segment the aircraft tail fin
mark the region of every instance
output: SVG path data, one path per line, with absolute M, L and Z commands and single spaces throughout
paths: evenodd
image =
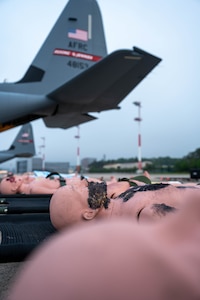
M 7 152 L 10 154 L 13 154 L 13 157 L 31 157 L 35 155 L 35 147 L 34 142 L 33 131 L 32 127 L 30 123 L 26 123 L 28 124 L 23 125 L 20 130 L 10 147 Z
M 96 0 L 69 0 L 67 4 L 39 51 L 23 78 L 15 84 L 37 82 L 41 82 L 41 91 L 45 93 L 49 93 L 62 85 L 93 65 L 99 60 L 107 55 L 107 52 L 105 39 L 102 19 L 99 7 Z

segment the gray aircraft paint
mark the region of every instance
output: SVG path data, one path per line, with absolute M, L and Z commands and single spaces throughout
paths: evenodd
M 104 31 L 101 14 L 98 4 L 95 0 L 70 0 L 59 17 L 29 68 L 21 80 L 14 83 L 4 83 L 0 84 L 0 132 L 37 119 L 42 118 L 47 127 L 60 128 L 66 129 L 97 118 L 90 113 L 119 108 L 119 103 L 142 81 L 161 60 L 161 59 L 142 50 L 136 47 L 130 50 L 124 49 L 118 50 L 108 55 L 107 52 Z

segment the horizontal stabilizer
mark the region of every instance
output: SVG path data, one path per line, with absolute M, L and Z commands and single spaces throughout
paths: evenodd
M 46 126 L 52 128 L 62 128 L 64 129 L 72 127 L 86 122 L 91 121 L 96 119 L 96 117 L 91 116 L 87 114 L 83 114 L 73 113 L 75 114 L 71 114 L 63 115 L 61 114 L 50 117 L 47 117 L 43 118 L 43 120 Z
M 122 50 L 116 51 L 109 55 L 93 66 L 52 93 L 47 96 L 54 100 L 58 105 L 56 116 L 44 118 L 46 126 L 50 127 L 54 126 L 64 128 L 68 128 L 88 121 L 94 118 L 84 113 L 91 112 L 100 112 L 106 110 L 118 108 L 118 104 L 144 79 L 161 60 L 161 59 L 146 52 L 138 48 L 134 48 L 133 50 Z M 62 115 L 66 113 L 66 116 Z
M 62 128 L 68 128 L 72 126 L 79 125 L 81 123 L 82 114 L 89 112 L 100 112 L 106 110 L 118 108 L 118 104 L 144 79 L 161 60 L 161 59 L 135 47 L 133 50 L 122 50 L 116 51 L 106 57 L 96 64 L 50 94 L 47 96 L 54 100 L 58 105 L 56 117 L 54 115 L 52 121 L 53 126 L 62 122 Z M 49 117 L 44 119 L 46 126 L 49 126 L 51 117 Z M 69 112 L 72 112 L 73 108 L 80 114 L 73 113 L 71 118 Z M 68 115 L 63 118 L 64 111 Z M 82 122 L 88 121 L 87 119 Z
M 100 111 L 106 109 L 103 107 L 115 108 L 120 101 L 143 80 L 143 79 L 161 60 L 161 59 L 137 48 L 133 50 L 120 50 L 112 53 L 92 67 L 47 96 L 53 99 L 58 103 L 86 105 L 92 105 L 93 109 L 90 111 Z M 89 110 L 87 106 L 88 112 Z

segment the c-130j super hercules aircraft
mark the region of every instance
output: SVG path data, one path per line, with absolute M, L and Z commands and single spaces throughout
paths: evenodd
M 97 119 L 90 113 L 119 108 L 118 104 L 128 95 L 161 60 L 161 59 L 135 47 L 130 50 L 118 50 L 108 55 L 107 52 L 102 19 L 99 7 L 95 0 L 69 0 L 66 6 L 51 31 L 38 53 L 22 79 L 17 82 L 0 84 L 0 132 L 26 123 L 37 119 L 42 118 L 47 127 L 66 129 L 80 124 L 86 122 Z

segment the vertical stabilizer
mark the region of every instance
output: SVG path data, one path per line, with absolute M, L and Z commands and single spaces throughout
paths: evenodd
M 84 71 L 107 55 L 107 51 L 101 14 L 98 4 L 95 0 L 69 0 L 66 6 L 55 24 L 24 77 L 17 83 L 37 82 L 41 81 L 43 92 L 49 93 Z
M 30 123 L 23 125 L 20 130 L 10 147 L 8 151 L 8 153 L 15 155 L 13 156 L 15 157 L 30 157 L 35 155 L 35 147 L 34 142 L 33 131 L 32 127 Z

